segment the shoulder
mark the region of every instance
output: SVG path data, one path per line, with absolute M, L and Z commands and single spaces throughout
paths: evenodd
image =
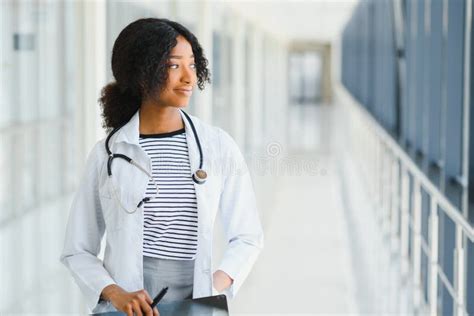
M 226 131 L 220 127 L 215 126 L 210 124 L 203 121 L 199 118 L 195 116 L 190 115 L 193 122 L 196 127 L 197 132 L 199 136 L 203 141 L 207 142 L 212 143 L 219 147 L 219 151 L 224 155 L 229 154 L 234 155 L 241 152 L 240 151 L 237 144 L 231 135 Z
M 191 119 L 193 124 L 195 127 L 198 134 L 203 137 L 206 138 L 218 137 L 218 130 L 219 128 L 208 123 L 196 116 L 188 114 L 188 115 Z
M 107 152 L 105 148 L 105 138 L 104 138 L 97 140 L 90 150 L 87 156 L 86 167 L 90 170 L 93 168 L 97 172 L 101 172 L 102 169 L 108 156 Z
M 106 138 L 105 137 L 96 141 L 90 152 L 90 155 L 92 155 L 97 159 L 102 160 L 106 157 L 108 156 L 107 152 L 105 148 L 105 142 Z

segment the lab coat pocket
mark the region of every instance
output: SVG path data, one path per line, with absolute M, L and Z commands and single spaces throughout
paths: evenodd
M 117 202 L 114 198 L 105 198 L 101 197 L 101 202 L 103 206 L 103 212 L 106 229 L 109 232 L 115 231 L 121 229 L 123 226 L 123 212 Z
M 117 199 L 116 195 L 113 194 L 111 185 L 110 181 L 106 181 L 99 191 L 100 191 L 100 197 L 106 229 L 109 232 L 115 231 L 121 229 L 123 226 L 124 217 L 122 213 L 124 213 Z

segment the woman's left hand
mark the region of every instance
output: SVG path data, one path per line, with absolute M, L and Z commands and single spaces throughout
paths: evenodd
M 222 270 L 218 270 L 213 273 L 213 285 L 216 290 L 220 293 L 231 286 L 233 282 L 233 279 L 227 274 L 223 271 Z

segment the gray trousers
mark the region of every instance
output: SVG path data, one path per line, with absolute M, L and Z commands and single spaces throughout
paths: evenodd
M 160 302 L 161 303 L 165 303 L 178 300 L 188 299 L 192 298 L 193 293 L 194 267 L 194 260 L 175 260 L 156 258 L 145 256 L 143 256 L 144 287 L 153 300 L 162 288 L 167 286 L 168 290 L 166 294 Z

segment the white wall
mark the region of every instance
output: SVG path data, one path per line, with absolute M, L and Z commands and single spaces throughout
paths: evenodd
M 0 44 L 1 48 L 0 127 L 0 169 L 3 176 L 0 180 L 0 242 L 4 255 L 0 261 L 2 288 L 0 295 L 0 314 L 35 312 L 44 314 L 59 313 L 86 313 L 82 296 L 69 273 L 58 261 L 64 238 L 64 232 L 72 196 L 82 172 L 85 159 L 95 142 L 104 135 L 101 125 L 100 108 L 97 103 L 102 87 L 111 80 L 110 61 L 113 42 L 122 28 L 139 17 L 154 16 L 176 19 L 192 29 L 200 40 L 213 71 L 215 70 L 213 54 L 217 48 L 222 58 L 220 71 L 221 81 L 219 90 L 211 86 L 194 95 L 189 111 L 208 122 L 226 129 L 237 141 L 250 160 L 255 153 L 266 154 L 268 143 L 285 141 L 284 127 L 286 108 L 286 48 L 284 43 L 265 32 L 259 25 L 249 21 L 222 2 L 157 1 L 110 2 L 105 0 L 64 2 L 46 1 L 29 2 L 12 0 L 1 2 L 0 18 L 2 23 Z M 273 190 L 268 178 L 253 174 L 259 205 L 265 203 L 258 197 Z M 34 47 L 14 50 L 12 44 L 13 36 L 18 33 L 25 37 L 32 36 Z M 216 258 L 220 255 L 224 240 L 216 227 Z M 228 37 L 217 47 L 213 42 L 213 33 Z

